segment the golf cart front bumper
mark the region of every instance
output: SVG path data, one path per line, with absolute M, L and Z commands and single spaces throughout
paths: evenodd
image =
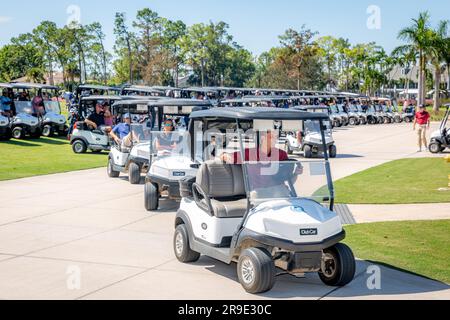
M 276 266 L 291 273 L 295 273 L 314 272 L 320 270 L 323 257 L 323 251 L 335 245 L 345 239 L 346 235 L 344 230 L 339 233 L 328 238 L 320 242 L 312 243 L 295 243 L 288 240 L 281 239 L 261 234 L 245 229 L 241 233 L 236 248 L 243 249 L 250 246 L 264 248 L 271 252 L 275 261 Z M 240 252 L 234 252 L 238 255 L 234 255 L 238 256 Z
M 169 180 L 158 176 L 152 175 L 147 175 L 145 179 L 145 182 L 154 183 L 159 185 L 160 191 L 163 190 L 167 190 L 169 195 L 169 198 L 174 199 L 181 199 L 180 190 L 179 180 Z
M 52 130 L 55 132 L 63 133 L 67 133 L 69 128 L 68 127 L 66 124 L 62 124 L 53 122 L 44 122 L 43 125 L 43 127 L 47 125 L 51 126 Z

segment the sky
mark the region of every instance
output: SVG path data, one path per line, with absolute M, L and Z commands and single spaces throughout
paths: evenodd
M 397 38 L 398 30 L 411 24 L 411 19 L 417 17 L 420 11 L 429 11 L 434 26 L 439 20 L 450 19 L 450 0 L 276 0 L 119 0 L 58 0 L 17 0 L 15 1 L 3 1 L 0 10 L 0 45 L 8 44 L 10 38 L 30 31 L 44 20 L 51 20 L 62 26 L 79 12 L 81 24 L 88 24 L 97 21 L 101 23 L 107 36 L 105 46 L 111 50 L 114 44 L 113 24 L 115 12 L 126 12 L 130 24 L 138 10 L 147 7 L 157 12 L 160 16 L 175 20 L 181 19 L 188 24 L 224 21 L 230 25 L 229 33 L 233 35 L 235 41 L 255 54 L 259 54 L 279 44 L 278 36 L 289 28 L 300 29 L 303 24 L 323 36 L 327 35 L 346 38 L 353 44 L 374 41 L 381 45 L 389 52 L 402 43 Z

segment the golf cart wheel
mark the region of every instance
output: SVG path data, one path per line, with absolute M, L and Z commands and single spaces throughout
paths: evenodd
M 159 207 L 159 189 L 158 185 L 150 182 L 146 182 L 145 185 L 144 191 L 145 203 L 145 207 L 147 211 L 154 211 L 158 209 Z
M 351 282 L 354 278 L 356 267 L 355 259 L 352 251 L 346 244 L 339 243 L 328 249 L 324 250 L 324 257 L 322 261 L 321 271 L 319 272 L 319 276 L 323 283 L 329 286 L 340 287 L 344 286 Z
M 107 172 L 109 177 L 112 178 L 118 178 L 120 174 L 120 172 L 114 171 L 113 167 L 113 163 L 111 158 L 110 157 L 108 161 Z
M 331 145 L 333 146 L 330 146 L 329 151 L 329 157 L 332 158 L 336 158 L 337 156 L 337 147 L 335 145 Z
M 49 137 L 53 135 L 53 130 L 51 126 L 50 125 L 46 125 L 46 127 L 45 125 L 42 131 L 42 135 L 46 137 Z
M 19 127 L 17 127 L 12 130 L 12 138 L 17 139 L 23 139 L 25 135 L 23 129 Z
M 78 140 L 73 143 L 72 148 L 74 152 L 74 153 L 78 154 L 82 154 L 86 152 L 87 151 L 87 147 L 85 143 L 83 141 L 79 140 Z
M 237 270 L 239 281 L 243 287 L 248 293 L 257 294 L 266 292 L 272 289 L 274 285 L 276 272 L 274 263 L 271 256 L 266 250 L 257 248 L 250 248 L 243 251 L 238 261 Z
M 129 182 L 134 185 L 135 185 L 140 183 L 141 173 L 141 169 L 139 165 L 133 162 L 132 162 L 129 167 Z
M 399 123 L 403 122 L 402 121 L 401 117 L 396 117 L 395 119 L 395 123 L 399 124 Z
M 352 118 L 349 120 L 349 125 L 354 126 L 357 124 L 356 119 Z
M 407 123 L 411 123 L 412 122 L 411 118 L 407 117 L 406 117 L 404 121 Z
M 442 148 L 441 144 L 437 142 L 432 142 L 429 146 L 429 151 L 434 154 L 437 154 L 443 151 Z
M 186 227 L 184 224 L 177 226 L 174 236 L 173 244 L 174 248 L 175 255 L 178 260 L 183 263 L 190 263 L 198 261 L 200 257 L 199 253 L 194 251 L 190 248 L 188 232 Z
M 313 155 L 311 146 L 307 145 L 304 148 L 304 157 L 308 159 L 312 158 L 312 154 Z

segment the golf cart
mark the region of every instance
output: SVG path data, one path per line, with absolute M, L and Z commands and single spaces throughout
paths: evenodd
M 152 87 L 142 86 L 126 86 L 122 88 L 121 95 L 126 96 L 143 96 L 164 97 L 165 95 L 165 90 L 162 90 L 156 89 Z
M 194 167 L 188 152 L 192 142 L 188 131 L 189 119 L 190 114 L 194 111 L 208 109 L 213 107 L 212 102 L 198 100 L 186 99 L 164 99 L 147 104 L 150 112 L 154 112 L 152 127 L 152 131 L 150 134 L 150 152 L 149 169 L 145 179 L 144 198 L 145 196 L 145 207 L 147 211 L 156 211 L 159 207 L 159 200 L 163 192 L 167 192 L 169 199 L 179 200 L 180 196 L 179 181 L 188 176 L 192 176 L 196 174 L 198 168 Z M 175 131 L 170 133 L 163 132 L 162 127 L 166 120 L 171 120 L 176 123 Z M 163 147 L 160 141 L 166 141 Z
M 450 127 L 449 123 L 450 111 L 450 104 L 445 105 L 447 109 L 444 117 L 440 126 L 439 130 L 432 133 L 431 137 L 431 141 L 429 147 L 430 152 L 435 154 L 443 152 L 446 148 L 450 148 Z
M 139 184 L 141 177 L 141 173 L 147 173 L 149 168 L 150 150 L 150 132 L 152 128 L 152 119 L 154 119 L 154 110 L 149 109 L 149 103 L 156 100 L 148 98 L 149 99 L 131 100 L 121 100 L 116 102 L 112 107 L 112 112 L 119 123 L 124 121 L 123 117 L 127 114 L 130 116 L 130 134 L 119 146 L 115 141 L 111 141 L 112 146 L 109 156 L 107 171 L 110 178 L 117 178 L 122 173 L 128 174 L 130 184 Z
M 407 123 L 411 123 L 414 121 L 415 117 L 415 110 L 416 110 L 414 106 L 413 105 L 409 105 L 411 106 L 406 107 L 401 115 L 403 121 Z
M 88 96 L 84 97 L 81 97 L 79 105 L 77 109 L 77 121 L 75 122 L 69 138 L 74 153 L 79 154 L 85 153 L 88 149 L 96 153 L 103 151 L 110 151 L 110 141 L 108 133 L 106 132 L 104 128 L 98 128 L 94 130 L 87 125 L 85 121 L 95 110 L 97 103 L 107 103 L 110 107 L 114 102 L 122 100 L 122 98 L 117 96 Z
M 330 117 L 334 128 L 335 127 L 341 127 L 345 125 L 345 118 L 343 118 L 341 114 L 337 105 L 336 104 L 332 104 L 329 108 L 331 111 L 331 115 Z
M 244 161 L 240 164 L 225 164 L 220 160 L 210 160 L 201 164 L 195 178 L 182 181 L 183 198 L 175 219 L 174 252 L 177 259 L 183 263 L 195 262 L 203 254 L 227 264 L 236 262 L 239 281 L 246 291 L 253 294 L 263 293 L 272 289 L 276 276 L 287 273 L 296 276 L 303 276 L 307 273 L 318 273 L 324 284 L 332 286 L 344 286 L 353 280 L 355 272 L 355 259 L 350 248 L 340 242 L 346 237 L 339 216 L 333 212 L 334 192 L 327 149 L 324 143 L 325 159 L 300 162 L 292 160 L 281 162 L 262 162 L 252 158 L 263 141 L 274 135 L 280 127 L 293 132 L 302 130 L 302 121 L 313 121 L 318 123 L 323 141 L 325 141 L 325 122 L 329 121 L 328 115 L 321 113 L 312 113 L 293 110 L 276 110 L 269 108 L 220 108 L 191 114 L 191 128 L 201 128 L 200 135 L 212 129 L 229 132 L 235 129 L 224 148 L 227 153 L 233 152 Z M 199 150 L 192 148 L 192 161 Z M 248 151 L 249 159 L 244 158 Z M 324 203 L 329 203 L 328 209 Z
M 303 152 L 305 158 L 312 158 L 318 156 L 319 153 L 324 151 L 322 138 L 320 128 L 317 122 L 311 121 L 303 121 L 303 129 L 299 132 L 286 132 L 286 141 L 285 143 L 288 154 L 291 155 L 295 152 Z M 325 126 L 326 126 L 325 135 L 327 149 L 329 153 L 330 158 L 336 158 L 337 154 L 337 149 L 332 134 L 332 130 L 330 120 L 324 122 Z M 292 109 L 314 113 L 320 113 L 328 115 L 329 109 L 325 106 L 299 106 Z
M 10 84 L 0 83 L 0 90 L 3 95 L 3 90 L 6 93 L 4 102 L 2 99 L 2 105 L 6 105 L 8 109 L 4 110 L 0 104 L 0 140 L 7 140 L 11 139 L 11 132 L 10 119 L 13 115 L 12 106 L 13 102 L 10 98 L 12 87 Z
M 246 96 L 239 99 L 234 99 L 224 100 L 220 102 L 220 107 L 264 107 L 281 108 L 285 108 L 289 106 L 290 97 L 284 96 Z

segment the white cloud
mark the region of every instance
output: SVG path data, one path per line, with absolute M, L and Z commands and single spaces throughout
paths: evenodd
M 12 17 L 4 16 L 0 16 L 0 23 L 7 23 L 11 21 L 12 20 L 14 19 Z

